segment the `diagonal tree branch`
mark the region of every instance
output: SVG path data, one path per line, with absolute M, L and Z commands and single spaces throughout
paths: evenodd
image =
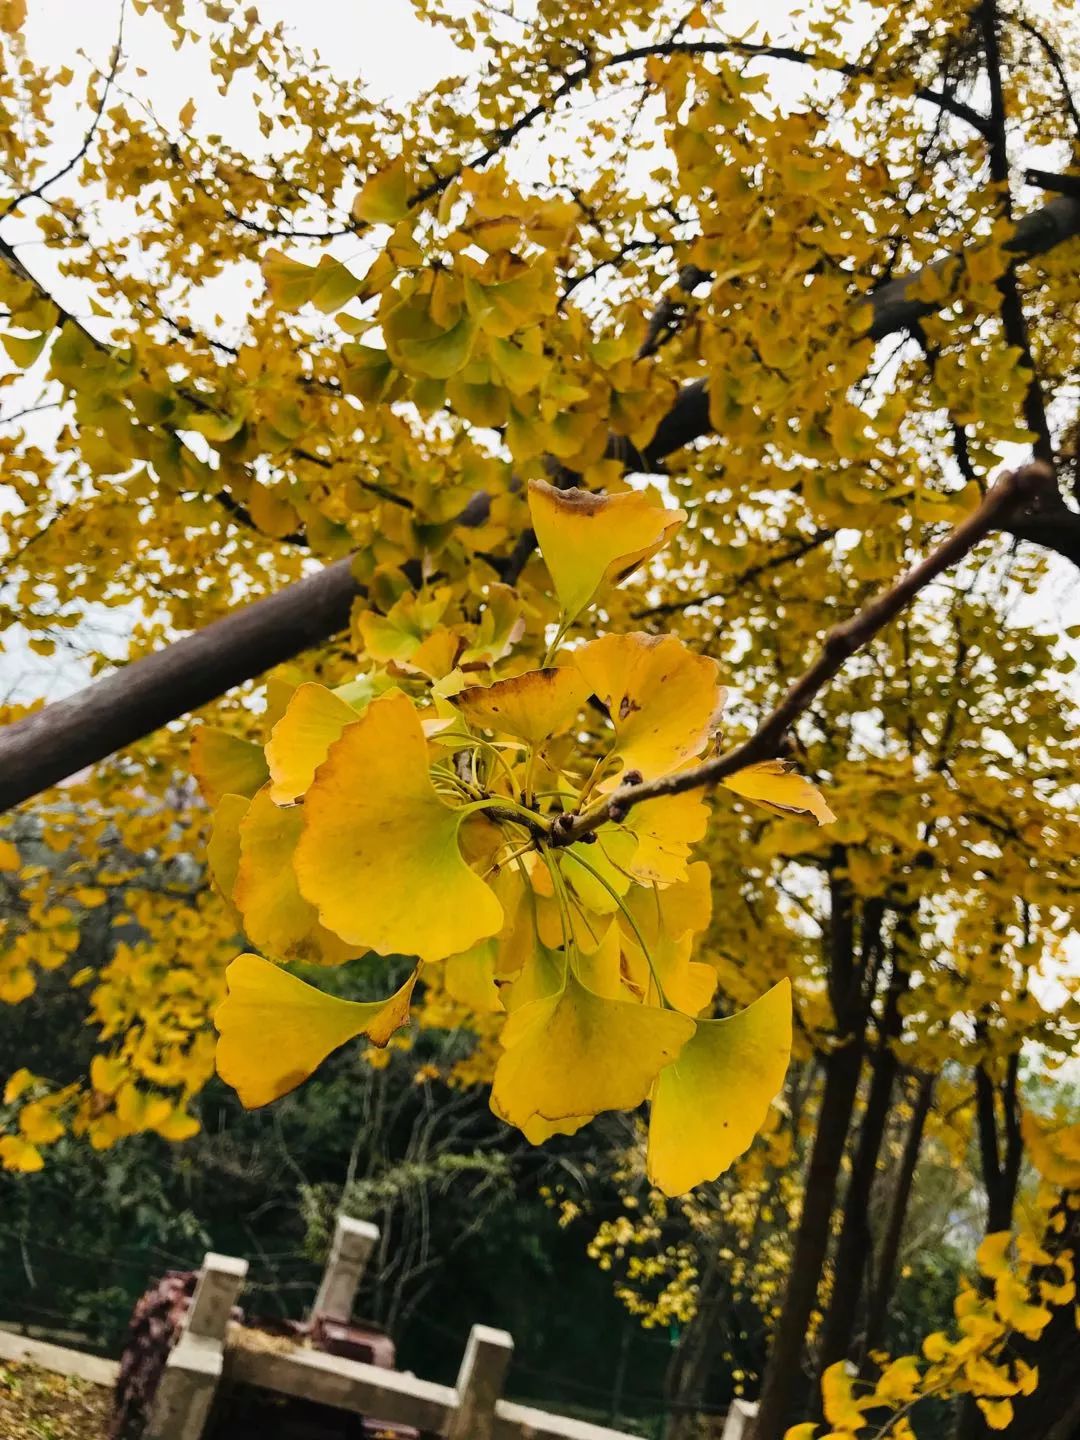
M 0 731 L 0 810 L 13 806 L 278 664 L 330 638 L 344 627 L 354 592 L 345 560 L 323 572 L 335 601 L 307 607 L 308 590 L 322 575 L 298 583 L 104 679 L 82 691 Z M 712 432 L 705 381 L 687 385 L 642 454 L 620 437 L 612 438 L 608 454 L 636 470 L 660 469 L 665 456 Z M 1022 539 L 1037 540 L 1080 563 L 1080 517 L 1067 508 L 1054 486 L 1043 487 L 1025 503 L 996 511 L 993 523 Z M 1020 220 L 1010 243 L 1017 257 L 1036 257 L 1080 233 L 1080 201 L 1062 195 Z M 934 309 L 910 295 L 925 271 L 889 282 L 874 294 L 870 332 L 877 340 L 907 328 Z M 536 538 L 526 531 L 515 546 L 503 577 L 512 584 L 532 553 Z M 188 654 L 199 657 L 189 672 Z
M 51 704 L 0 731 L 0 811 L 5 810 L 210 701 L 347 627 L 352 601 L 362 591 L 353 579 L 347 557 L 261 601 L 255 602 L 141 660 L 124 667 L 67 698 Z
M 1013 511 L 1056 484 L 1053 469 L 1039 460 L 1006 474 L 994 485 L 976 511 L 952 531 L 945 541 L 861 611 L 829 632 L 815 662 L 790 688 L 749 739 L 724 754 L 686 770 L 625 787 L 581 813 L 557 817 L 552 826 L 550 843 L 564 846 L 582 839 L 605 823 L 622 819 L 634 805 L 710 786 L 748 766 L 775 757 L 787 730 L 809 707 L 819 692 L 838 674 L 848 658 L 864 648 L 880 630 L 890 623 L 927 585 L 967 555 L 990 532 L 1001 527 Z

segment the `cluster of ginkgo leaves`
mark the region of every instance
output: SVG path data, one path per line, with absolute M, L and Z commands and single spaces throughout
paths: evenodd
M 685 517 L 645 491 L 598 495 L 531 482 L 530 514 L 561 611 L 541 667 L 475 682 L 459 664 L 417 687 L 418 667 L 388 664 L 337 690 L 306 682 L 292 692 L 263 747 L 217 731 L 200 732 L 194 764 L 207 793 L 218 799 L 208 857 L 217 883 L 236 908 L 253 952 L 240 955 L 227 969 L 229 995 L 217 1014 L 219 1071 L 249 1107 L 270 1103 L 305 1080 L 330 1053 L 357 1036 L 382 1047 L 405 1022 L 424 967 L 442 963 L 446 988 L 481 1013 L 505 1012 L 491 1107 L 535 1143 L 577 1130 L 601 1111 L 630 1110 L 651 1099 L 648 1162 L 654 1184 L 676 1194 L 718 1174 L 751 1143 L 784 1079 L 791 1039 L 790 986 L 785 979 L 737 1014 L 711 1016 L 717 973 L 693 952 L 710 919 L 710 874 L 690 850 L 706 831 L 708 809 L 700 788 L 614 807 L 593 833 L 568 842 L 566 818 L 629 785 L 693 767 L 715 742 L 724 698 L 715 661 L 693 652 L 673 635 L 614 633 L 564 648 L 566 632 L 599 594 L 653 556 Z M 332 996 L 281 968 L 291 960 L 335 966 L 371 953 L 417 960 L 406 981 L 385 999 L 361 1003 Z M 724 782 L 735 793 L 784 812 L 833 819 L 817 790 L 782 761 L 745 768 Z
M 1062 1239 L 1080 1208 L 1080 1125 L 1043 1121 L 1027 1110 L 1023 1118 L 1024 1142 L 1040 1183 L 1015 1234 L 1006 1230 L 987 1233 L 976 1253 L 980 1284 L 962 1280 L 953 1305 L 954 1325 L 924 1337 L 921 1355 L 875 1356 L 882 1367 L 876 1381 L 869 1381 L 844 1360 L 828 1367 L 822 1377 L 822 1408 L 830 1440 L 852 1440 L 868 1434 L 900 1440 L 914 1440 L 915 1432 L 908 1418 L 914 1406 L 923 1400 L 971 1396 L 990 1430 L 1007 1431 L 1015 1419 L 1015 1403 L 1034 1392 L 1039 1383 L 1039 1368 L 1024 1357 L 1022 1342 L 1037 1342 L 1059 1308 L 1075 1307 L 1077 1297 L 1076 1268 L 1072 1247 Z M 808 1422 L 789 1427 L 784 1440 L 827 1440 L 816 1423 Z

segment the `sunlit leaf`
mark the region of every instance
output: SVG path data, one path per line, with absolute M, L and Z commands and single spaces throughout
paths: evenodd
M 492 1093 L 492 1105 L 513 1124 L 524 1128 L 535 1116 L 552 1121 L 607 1110 L 631 1110 L 644 1100 L 657 1073 L 679 1053 L 694 1031 L 694 1022 L 684 1015 L 595 996 L 569 972 L 563 990 L 514 1010 L 500 1037 L 505 1050 L 496 1067 Z
M 260 957 L 247 953 L 234 960 L 227 969 L 228 996 L 214 1017 L 218 1032 L 217 1069 L 222 1078 L 235 1089 L 246 1108 L 260 1107 L 291 1091 L 308 1078 L 327 1056 L 348 1041 L 363 1034 L 374 1045 L 385 1046 L 393 1032 L 407 1022 L 415 977 L 415 972 L 395 994 L 385 1001 L 351 1002 L 327 995 Z
M 490 687 L 471 686 L 451 698 L 471 725 L 497 733 L 512 736 L 532 745 L 540 745 L 549 738 L 565 730 L 580 710 L 589 692 L 585 679 L 575 667 L 565 666 L 531 671 L 493 683 Z
M 648 1169 L 651 1181 L 669 1195 L 684 1194 L 695 1186 L 716 1178 L 748 1147 L 765 1120 L 771 1102 L 781 1088 L 789 1061 L 791 1041 L 791 997 L 789 981 L 783 980 L 744 1010 L 724 1019 L 698 1021 L 696 1031 L 675 1060 L 660 1073 L 653 1091 L 649 1130 Z
M 284 713 L 274 726 L 265 750 L 271 783 L 270 796 L 278 804 L 288 804 L 306 791 L 331 745 L 340 735 L 345 726 L 358 718 L 358 710 L 332 691 L 317 683 L 304 683 L 294 691 Z
M 778 814 L 787 816 L 794 815 L 812 818 L 822 825 L 830 823 L 836 818 L 821 794 L 813 784 L 796 772 L 791 761 L 771 760 L 752 765 L 725 778 L 720 783 L 726 788 Z
M 590 691 L 606 708 L 615 731 L 614 755 L 621 759 L 624 771 L 633 771 L 648 780 L 668 773 L 703 751 L 713 731 L 725 693 L 717 683 L 718 665 L 714 660 L 694 653 L 673 635 L 610 634 L 590 642 L 574 653 L 574 660 Z
M 404 693 L 391 693 L 372 702 L 356 724 L 348 726 L 332 746 L 305 798 L 303 830 L 295 856 L 300 892 L 317 907 L 322 923 L 347 942 L 383 953 L 413 954 L 432 961 L 466 950 L 478 940 L 496 934 L 503 924 L 502 906 L 489 886 L 465 863 L 458 844 L 462 815 L 445 805 L 429 779 L 426 743 L 418 714 Z
M 544 481 L 529 481 L 529 504 L 533 527 L 558 597 L 567 616 L 576 617 L 606 584 L 617 584 L 661 548 L 686 517 L 682 510 L 667 511 L 649 492 L 634 491 L 600 496 L 581 489 L 560 490 Z

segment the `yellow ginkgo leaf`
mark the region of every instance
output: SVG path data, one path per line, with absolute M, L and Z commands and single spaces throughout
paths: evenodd
M 451 698 L 473 727 L 512 736 L 532 745 L 539 745 L 552 736 L 564 730 L 576 716 L 588 696 L 588 686 L 580 671 L 570 665 L 536 670 L 496 682 L 487 687 L 472 685 Z
M 443 803 L 430 780 L 426 742 L 419 717 L 407 696 L 396 691 L 377 699 L 334 743 L 305 797 L 303 830 L 294 860 L 301 893 L 318 909 L 322 923 L 351 944 L 385 953 L 410 954 L 435 961 L 469 949 L 476 941 L 497 934 L 503 923 L 503 909 L 493 890 L 466 864 L 459 847 L 459 831 L 464 815 Z
M 294 691 L 284 713 L 274 726 L 266 747 L 266 756 L 271 781 L 270 797 L 278 805 L 290 803 L 306 791 L 330 747 L 346 726 L 358 718 L 358 711 L 333 691 L 319 684 L 309 682 L 301 685 Z
M 268 778 L 268 768 L 261 747 L 229 732 L 209 726 L 199 726 L 192 736 L 190 764 L 203 795 L 209 804 L 216 805 L 226 793 L 250 797 L 265 784 Z
M 693 959 L 694 937 L 687 935 L 676 941 L 664 936 L 650 952 L 649 978 L 652 982 L 645 992 L 648 1003 L 659 1003 L 661 996 L 676 1009 L 695 1017 L 701 1015 L 711 1003 L 717 989 L 718 977 L 713 967 L 706 963 Z
M 717 682 L 718 662 L 689 650 L 676 636 L 632 633 L 606 635 L 582 647 L 573 658 L 590 691 L 607 709 L 617 738 L 612 753 L 622 759 L 624 772 L 635 771 L 646 780 L 667 774 L 702 752 L 712 734 L 725 693 Z
M 1053 1130 L 1045 1127 L 1032 1111 L 1024 1111 L 1021 1122 L 1022 1134 L 1026 1151 L 1034 1167 L 1041 1177 L 1050 1184 L 1069 1189 L 1080 1189 L 1080 1123 Z
M 1005 1430 L 1011 1425 L 1014 1415 L 1014 1409 L 1012 1403 L 1008 1398 L 994 1401 L 979 1397 L 977 1404 L 990 1428 L 996 1430 Z
M 239 827 L 252 802 L 245 796 L 227 794 L 222 797 L 214 811 L 210 838 L 207 844 L 207 858 L 211 874 L 218 889 L 225 898 L 232 902 L 240 856 L 240 844 Z
M 594 1117 L 590 1115 L 566 1117 L 552 1121 L 536 1115 L 520 1127 L 521 1132 L 529 1143 L 538 1146 L 557 1135 L 573 1135 L 591 1121 Z M 507 1124 L 513 1123 L 499 1112 L 493 1096 L 491 1106 L 493 1113 Z
M 404 159 L 397 159 L 386 168 L 369 177 L 353 201 L 352 212 L 355 219 L 371 224 L 395 225 L 408 214 L 411 185 Z
M 659 1074 L 652 1097 L 647 1160 L 649 1179 L 667 1195 L 682 1194 L 722 1173 L 749 1145 L 764 1122 L 771 1102 L 783 1083 L 790 1056 L 791 1036 L 791 998 L 789 982 L 784 979 L 744 1010 L 725 1019 L 698 1022 L 695 1033 L 674 1062 Z
M 26 1067 L 20 1067 L 9 1076 L 2 1093 L 3 1104 L 11 1104 L 18 1099 L 28 1089 L 35 1084 L 35 1075 Z
M 644 1100 L 656 1076 L 680 1051 L 694 1032 L 694 1022 L 683 1014 L 596 996 L 568 972 L 562 990 L 514 1010 L 500 1037 L 505 1050 L 496 1067 L 492 1092 L 493 1108 L 521 1129 L 535 1117 L 552 1120 L 593 1115 L 606 1110 L 632 1110 Z
M 0 1136 L 0 1166 L 10 1171 L 25 1173 L 40 1172 L 44 1167 L 44 1160 L 38 1149 L 32 1144 L 18 1136 L 12 1135 Z
M 63 1124 L 57 1117 L 53 1108 L 43 1099 L 26 1104 L 19 1113 L 19 1127 L 23 1137 L 33 1145 L 40 1146 L 53 1143 L 65 1133 Z
M 634 491 L 605 496 L 578 489 L 559 490 L 545 481 L 529 481 L 529 506 L 534 530 L 561 605 L 568 618 L 576 618 L 606 583 L 617 584 L 657 551 L 686 517 L 682 510 L 667 511 L 651 492 Z
M 244 953 L 231 963 L 226 972 L 229 995 L 214 1015 L 218 1032 L 217 1069 L 222 1078 L 235 1089 L 246 1108 L 256 1108 L 282 1096 L 306 1080 L 330 1053 L 361 1034 L 376 1046 L 385 1046 L 393 1032 L 407 1022 L 416 973 L 388 1000 L 363 1003 L 346 1001 L 323 993 L 258 956 Z
M 21 864 L 21 858 L 17 848 L 11 841 L 0 840 L 0 871 L 14 871 L 19 869 Z
M 795 770 L 790 761 L 770 760 L 750 766 L 720 781 L 724 787 L 780 815 L 813 818 L 820 825 L 831 823 L 836 818 L 818 789 Z
M 443 976 L 446 991 L 452 998 L 476 1014 L 502 1013 L 497 981 L 498 941 L 490 938 L 479 942 L 468 950 L 446 960 Z
M 300 808 L 278 808 L 266 787 L 255 796 L 239 826 L 239 857 L 232 897 L 241 915 L 246 937 L 264 953 L 279 960 L 331 964 L 340 964 L 360 953 L 357 946 L 349 944 L 321 925 L 316 908 L 300 894 L 292 863 L 304 819 Z
M 822 1402 L 825 1418 L 837 1431 L 856 1433 L 865 1426 L 866 1422 L 863 1412 L 872 1406 L 873 1402 L 871 1395 L 856 1397 L 854 1390 L 856 1376 L 853 1368 L 845 1361 L 839 1361 L 826 1368 L 821 1377 Z
M 635 806 L 622 825 L 637 837 L 638 844 L 626 867 L 637 879 L 666 885 L 685 878 L 688 870 L 687 862 L 692 846 L 704 837 L 708 825 L 709 811 L 700 791 L 691 790 L 678 795 L 651 800 Z

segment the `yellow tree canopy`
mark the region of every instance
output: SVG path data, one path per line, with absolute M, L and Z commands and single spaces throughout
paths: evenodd
M 48 1098 L 53 1116 L 102 1146 L 141 1127 L 182 1138 L 212 1063 L 216 1010 L 227 1077 L 254 1103 L 282 1094 L 351 1037 L 380 1043 L 407 1013 L 414 980 L 352 1009 L 269 963 L 345 964 L 369 952 L 417 957 L 419 995 L 448 996 L 496 1046 L 492 1105 L 536 1142 L 653 1095 L 650 1174 L 673 1191 L 718 1174 L 763 1124 L 793 1041 L 803 1058 L 843 1032 L 834 976 L 815 930 L 837 890 L 910 918 L 912 995 L 902 1045 L 998 1066 L 1030 1038 L 1064 1051 L 1077 1017 L 1063 957 L 1079 839 L 1063 793 L 1077 760 L 1068 630 L 1048 598 L 1080 556 L 1075 417 L 1080 214 L 1075 33 L 1065 3 L 1000 14 L 968 3 L 820 0 L 769 28 L 738 5 L 619 1 L 508 6 L 416 0 L 416 24 L 437 32 L 454 62 L 425 93 L 388 101 L 347 66 L 233 0 L 134 0 L 93 55 L 44 60 L 36 18 L 11 0 L 0 13 L 4 169 L 0 186 L 2 633 L 9 650 L 110 674 L 55 706 L 23 688 L 0 716 L 0 799 L 16 810 L 0 858 L 8 914 L 0 941 L 0 1000 L 18 1004 L 50 967 L 85 985 L 102 1049 L 84 1080 L 13 1087 L 11 1164 L 33 1169 L 52 1129 L 19 1130 L 20 1105 Z M 101 971 L 76 964 L 85 916 L 104 906 L 113 925 L 138 925 Z M 193 98 L 165 107 L 135 52 L 168 46 Z M 244 1040 L 294 1024 L 296 1049 L 255 1067 Z M 739 1109 L 727 1139 L 694 1113 Z

